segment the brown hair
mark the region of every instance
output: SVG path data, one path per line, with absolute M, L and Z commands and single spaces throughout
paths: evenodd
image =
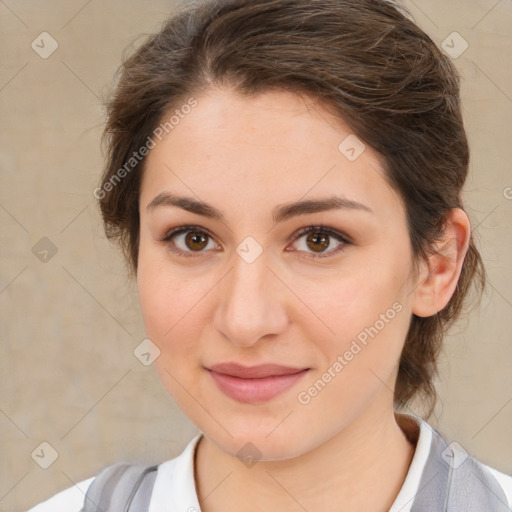
M 398 8 L 387 0 L 210 0 L 190 3 L 169 19 L 158 33 L 151 36 L 121 67 L 117 87 L 107 105 L 108 120 L 103 137 L 109 154 L 100 187 L 94 192 L 99 201 L 107 236 L 120 242 L 132 270 L 136 274 L 139 239 L 138 199 L 144 160 L 139 154 L 169 111 L 187 103 L 187 99 L 213 85 L 230 87 L 243 94 L 251 94 L 275 88 L 318 98 L 347 124 L 358 137 L 380 153 L 387 178 L 404 202 L 415 263 L 427 256 L 441 236 L 446 215 L 451 208 L 462 207 L 460 194 L 468 172 L 469 151 L 460 108 L 458 73 L 448 57 L 441 52 L 433 41 Z M 437 400 L 433 380 L 437 372 L 437 359 L 445 330 L 457 319 L 473 282 L 481 292 L 485 284 L 485 269 L 472 237 L 457 287 L 447 306 L 435 315 L 427 318 L 413 315 L 401 357 L 394 398 L 396 407 L 404 406 L 419 393 L 430 406 L 428 416 L 432 413 Z

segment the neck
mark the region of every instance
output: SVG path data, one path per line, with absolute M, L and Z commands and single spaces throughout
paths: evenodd
M 203 435 L 197 447 L 195 466 L 196 487 L 202 512 L 226 512 L 232 510 L 267 510 L 296 511 L 302 508 L 306 510 L 337 510 L 342 502 L 344 512 L 367 510 L 387 512 L 392 505 L 404 481 L 414 454 L 418 431 L 403 415 L 396 414 L 392 411 L 367 411 L 346 428 L 315 449 L 291 459 L 275 461 L 260 461 L 254 466 L 246 467 L 236 458 L 223 452 Z

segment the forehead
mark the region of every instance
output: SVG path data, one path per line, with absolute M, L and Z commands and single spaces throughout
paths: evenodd
M 398 197 L 385 180 L 379 155 L 357 138 L 343 121 L 328 112 L 313 98 L 282 91 L 267 91 L 257 95 L 245 96 L 229 90 L 213 89 L 196 98 L 197 105 L 179 120 L 149 153 L 146 162 L 141 192 L 141 206 L 145 206 L 158 194 L 164 190 L 195 195 L 202 198 L 215 197 L 224 204 L 239 208 L 299 199 L 308 196 L 320 196 L 337 193 L 355 201 L 388 203 L 390 209 L 401 205 Z

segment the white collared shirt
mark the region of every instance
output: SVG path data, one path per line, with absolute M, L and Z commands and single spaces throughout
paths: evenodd
M 192 439 L 181 454 L 173 459 L 160 464 L 152 493 L 149 512 L 201 512 L 195 487 L 194 472 L 194 456 L 196 445 L 203 434 L 200 433 Z M 418 423 L 420 428 L 414 456 L 403 484 L 389 512 L 410 512 L 430 450 L 432 439 L 432 427 L 421 418 L 410 415 Z M 95 477 L 91 477 L 59 493 L 32 508 L 27 512 L 80 512 L 83 506 L 85 493 Z M 483 464 L 492 473 L 507 496 L 509 507 L 512 511 L 512 477 Z

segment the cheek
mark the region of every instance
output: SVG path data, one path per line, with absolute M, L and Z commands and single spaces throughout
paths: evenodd
M 138 290 L 139 300 L 146 330 L 149 337 L 154 338 L 158 341 L 165 336 L 166 332 L 172 327 L 172 314 L 169 313 L 174 311 L 174 304 L 176 296 L 175 289 L 169 289 L 161 279 L 161 273 L 154 268 L 144 262 L 139 262 L 138 279 Z
M 187 411 L 190 406 L 190 393 L 195 396 L 197 392 L 194 380 L 199 369 L 200 355 L 201 324 L 192 320 L 196 318 L 200 300 L 199 293 L 193 283 L 189 283 L 171 278 L 165 270 L 160 270 L 158 265 L 150 264 L 144 258 L 139 262 L 138 285 L 139 299 L 146 335 L 160 349 L 160 354 L 154 362 L 154 366 L 166 390 L 179 406 Z M 187 389 L 188 393 L 183 392 L 182 385 Z
M 191 303 L 197 295 L 197 283 L 192 280 L 187 280 L 173 272 L 165 257 L 165 251 L 152 247 L 142 236 L 138 258 L 137 283 L 139 301 L 147 335 L 155 338 L 155 343 L 160 344 L 166 339 L 171 337 L 180 319 L 186 317 L 187 311 L 191 309 Z
M 302 325 L 309 325 L 316 330 L 322 329 L 323 334 L 331 334 L 333 340 L 351 338 L 373 325 L 389 310 L 389 317 L 395 318 L 396 306 L 393 310 L 393 304 L 397 302 L 402 305 L 406 297 L 404 293 L 405 287 L 400 285 L 400 279 L 404 279 L 404 275 L 390 274 L 386 276 L 379 272 L 372 272 L 363 270 L 342 275 L 326 280 L 322 283 L 317 282 L 313 288 L 309 282 L 302 287 L 297 285 L 294 290 L 298 297 L 304 297 L 303 301 L 308 307 L 307 315 L 311 318 L 311 322 L 301 322 Z M 304 314 L 304 309 L 299 312 Z
M 340 273 L 336 278 L 317 283 L 314 288 L 307 287 L 297 290 L 297 295 L 307 297 L 306 303 L 312 307 L 305 313 L 312 321 L 296 320 L 308 331 L 307 338 L 315 342 L 323 354 L 321 371 L 328 369 L 338 360 L 338 356 L 342 356 L 343 373 L 345 377 L 354 382 L 372 377 L 371 370 L 385 380 L 398 362 L 410 321 L 410 302 L 406 285 L 408 268 L 399 262 L 405 261 L 401 255 L 389 255 L 387 259 L 373 265 L 354 267 L 344 275 Z
M 178 345 L 174 342 L 180 337 L 180 347 L 186 346 L 186 339 L 193 339 L 193 332 L 188 332 L 187 338 L 179 335 L 184 329 L 192 329 L 194 325 L 189 319 L 199 311 L 201 296 L 204 292 L 192 282 L 178 282 L 174 279 L 167 279 L 161 274 L 152 273 L 151 277 L 143 274 L 139 286 L 139 299 L 147 335 L 158 345 L 161 350 L 167 350 L 173 345 Z
M 347 421 L 362 412 L 383 391 L 391 400 L 395 373 L 409 324 L 410 314 L 399 293 L 384 286 L 369 293 L 362 291 L 360 286 L 350 286 L 346 285 L 345 293 L 336 292 L 331 295 L 332 301 L 325 301 L 317 312 L 334 333 L 322 328 L 323 336 L 318 336 L 318 328 L 309 330 L 308 339 L 314 340 L 322 355 L 310 380 L 299 391 L 303 393 L 297 397 L 300 404 L 304 404 L 318 412 L 319 418 L 336 423 L 341 416 Z
M 139 300 L 145 328 L 146 335 L 160 349 L 160 355 L 154 363 L 167 390 L 178 402 L 180 386 L 174 378 L 187 385 L 187 389 L 193 389 L 196 370 L 200 370 L 202 352 L 201 345 L 202 333 L 209 317 L 205 309 L 205 295 L 208 288 L 204 279 L 185 277 L 182 273 L 179 277 L 166 264 L 159 264 L 157 258 L 151 259 L 144 255 L 139 261 L 139 271 L 137 276 Z

